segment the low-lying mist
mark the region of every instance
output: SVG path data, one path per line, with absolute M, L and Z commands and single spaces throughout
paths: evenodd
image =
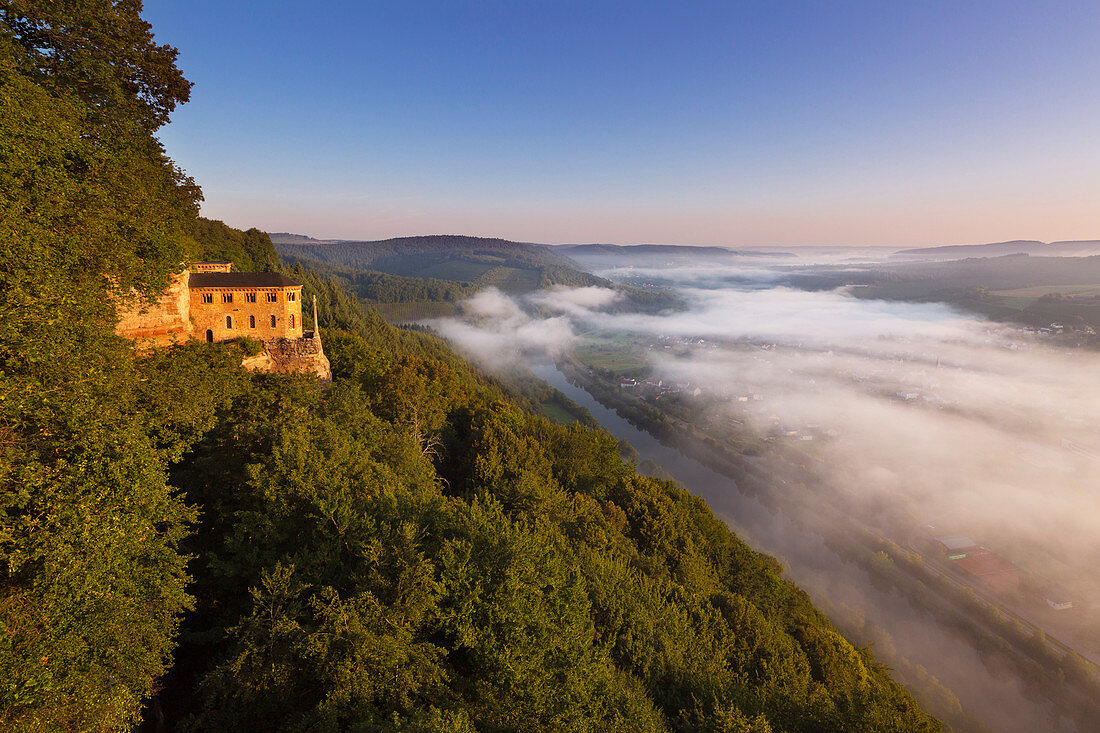
M 858 298 L 845 289 L 810 292 L 769 284 L 769 266 L 751 263 L 682 265 L 653 270 L 663 283 L 675 282 L 688 307 L 652 316 L 609 309 L 619 298 L 617 291 L 595 288 L 549 291 L 521 298 L 486 290 L 465 304 L 465 318 L 436 321 L 432 325 L 474 359 L 491 369 L 529 359 L 568 355 L 595 342 L 645 357 L 650 383 L 628 388 L 658 400 L 670 388 L 697 409 L 696 422 L 710 432 L 750 436 L 765 457 L 768 451 L 797 451 L 822 483 L 866 507 L 865 522 L 883 522 L 884 533 L 902 547 L 916 548 L 919 536 L 966 536 L 1020 567 L 1036 584 L 1060 586 L 1073 600 L 1074 608 L 1057 612 L 1006 594 L 1008 604 L 1094 659 L 1100 658 L 1100 624 L 1089 619 L 1100 595 L 1100 511 L 1100 430 L 1094 416 L 1100 413 L 1100 355 L 1087 349 L 1072 348 L 935 303 L 888 302 Z M 636 278 L 644 269 L 618 268 L 623 279 Z

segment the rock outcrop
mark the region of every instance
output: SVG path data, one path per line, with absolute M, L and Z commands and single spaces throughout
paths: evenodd
M 272 339 L 264 341 L 265 350 L 258 355 L 244 359 L 241 364 L 248 369 L 269 372 L 311 372 L 317 374 L 323 381 L 331 380 L 331 365 L 323 350 L 320 338 L 315 332 L 308 333 L 302 338 L 294 339 L 288 338 Z

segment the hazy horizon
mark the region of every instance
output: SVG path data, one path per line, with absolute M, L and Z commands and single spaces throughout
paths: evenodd
M 658 3 L 566 2 L 540 5 L 475 3 L 365 4 L 328 0 L 303 8 L 201 0 L 184 4 L 150 0 L 144 9 L 160 40 L 180 48 L 179 67 L 196 86 L 160 136 L 169 155 L 205 188 L 204 215 L 237 226 L 312 233 L 317 237 L 378 239 L 448 230 L 534 242 L 663 242 L 735 246 L 925 246 L 1015 239 L 1070 240 L 1100 229 L 1100 140 L 1094 130 L 1100 107 L 1095 41 L 1100 35 L 1100 5 L 1081 1 L 1052 4 L 957 3 L 752 4 L 702 3 L 680 8 Z
M 915 249 L 939 247 L 974 246 L 1015 242 L 1039 242 L 1045 244 L 1069 242 L 1100 242 L 1100 236 L 1059 239 L 1049 239 L 1018 237 L 993 241 L 916 243 L 908 245 L 884 244 L 822 244 L 807 242 L 786 245 L 774 244 L 758 244 L 706 243 L 675 241 L 639 241 L 635 242 L 589 241 L 542 241 L 531 239 L 520 239 L 492 234 L 452 232 L 438 232 L 388 235 L 384 236 L 325 236 L 314 233 L 257 227 L 273 235 L 282 234 L 308 237 L 317 241 L 366 242 L 406 238 L 449 236 L 496 239 L 520 243 L 559 247 L 564 246 L 599 245 L 628 247 L 647 246 L 714 247 L 745 250 L 770 250 L 799 248 L 846 249 Z M 226 223 L 239 228 L 251 228 L 243 224 Z

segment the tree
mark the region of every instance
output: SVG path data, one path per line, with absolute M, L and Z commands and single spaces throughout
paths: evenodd
M 150 408 L 168 397 L 145 392 L 129 344 L 114 336 L 115 303 L 133 290 L 156 293 L 192 246 L 185 232 L 199 197 L 197 189 L 168 161 L 153 134 L 176 105 L 186 99 L 189 86 L 174 65 L 175 50 L 156 45 L 135 1 L 71 0 L 51 3 L 12 1 L 0 5 L 0 246 L 0 504 L 0 680 L 0 727 L 33 730 L 121 728 L 133 720 L 169 657 L 179 613 L 186 607 L 186 559 L 177 548 L 193 512 L 166 484 L 166 456 L 180 454 L 179 435 L 166 434 L 167 418 L 154 428 Z
M 257 229 L 253 228 L 243 232 L 232 228 L 220 221 L 198 217 L 193 221 L 191 233 L 198 245 L 196 255 L 203 260 L 212 261 L 231 261 L 236 269 L 242 271 L 271 271 L 278 263 L 279 258 L 268 234 Z
M 51 93 L 74 94 L 92 111 L 95 123 L 111 134 L 132 135 L 135 124 L 150 135 L 166 123 L 176 106 L 189 100 L 191 84 L 175 65 L 178 52 L 174 47 L 154 43 L 151 25 L 141 18 L 142 3 L 138 0 L 62 0 L 46 3 L 35 0 L 7 0 L 0 6 L 4 33 L 15 45 L 15 62 L 26 77 Z

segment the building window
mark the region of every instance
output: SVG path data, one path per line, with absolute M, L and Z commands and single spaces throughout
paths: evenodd
M 201 297 L 203 303 L 213 303 L 213 293 L 203 293 Z
M 275 292 L 267 292 L 267 302 L 278 302 L 278 294 Z
M 292 292 L 291 292 L 287 294 L 287 298 L 288 302 L 294 302 L 296 299 L 296 294 Z
M 254 315 L 250 315 L 249 318 L 249 324 L 250 328 L 256 328 L 256 319 Z
M 246 294 L 246 301 L 249 303 L 255 303 L 257 299 L 256 298 L 256 292 L 250 292 Z
M 276 328 L 276 317 L 275 315 L 271 315 L 270 320 L 270 324 L 272 328 Z
M 290 327 L 291 329 L 295 328 L 295 315 L 291 313 L 290 318 Z
M 228 315 L 226 317 L 226 328 L 228 329 L 232 329 L 233 327 L 232 320 L 232 316 Z
M 222 297 L 223 299 L 223 303 L 233 303 L 233 293 L 223 293 Z

